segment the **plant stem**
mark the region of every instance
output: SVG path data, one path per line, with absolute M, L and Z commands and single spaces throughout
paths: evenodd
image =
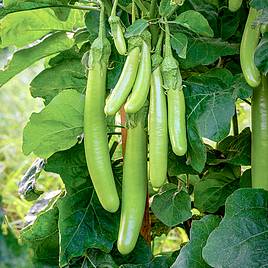
M 130 15 L 131 15 L 131 11 L 130 11 L 122 5 L 119 3 L 118 2 L 118 7 L 119 5 L 120 9 L 124 11 Z
M 110 158 L 112 158 L 119 143 L 116 141 L 114 141 L 111 148 L 109 154 L 110 152 Z
M 147 13 L 148 15 L 148 10 L 147 9 L 143 4 L 141 1 L 142 0 L 134 0 L 139 9 L 146 15 Z
M 162 45 L 164 34 L 164 33 L 161 29 L 160 35 L 159 35 L 155 51 L 155 54 L 160 54 L 161 56 Z
M 152 47 L 155 47 L 156 43 L 157 43 L 159 30 L 158 26 L 153 24 L 149 24 L 151 25 L 149 26 L 152 37 Z M 151 0 L 150 8 L 149 13 L 149 18 L 151 19 L 155 19 L 156 15 L 156 13 L 157 1 L 155 0 Z
M 233 132 L 234 136 L 240 135 L 239 134 L 238 119 L 236 107 L 235 106 L 235 111 L 234 115 L 232 119 L 233 127 Z
M 165 39 L 165 46 L 164 57 L 171 56 L 172 56 L 172 51 L 171 47 L 170 34 L 169 26 L 166 18 L 165 20 L 165 32 L 166 30 Z
M 116 10 L 118 2 L 118 0 L 114 0 L 113 6 L 112 7 L 111 16 L 116 16 Z
M 100 14 L 99 30 L 99 37 L 103 39 L 106 38 L 105 29 L 105 6 L 103 2 L 101 1 L 99 1 L 101 9 Z
M 105 10 L 108 16 L 110 16 L 112 11 L 112 2 L 111 4 L 110 0 L 102 0 L 103 3 L 105 7 Z
M 135 2 L 136 1 L 132 0 L 132 8 L 131 12 L 132 24 L 135 22 L 136 16 L 135 11 L 136 7 Z

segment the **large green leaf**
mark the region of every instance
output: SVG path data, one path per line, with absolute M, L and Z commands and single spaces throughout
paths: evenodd
M 188 44 L 187 48 L 186 59 L 180 59 L 181 66 L 185 69 L 192 68 L 199 65 L 207 65 L 212 63 L 219 59 L 219 57 L 223 56 L 239 54 L 239 44 L 231 44 L 220 39 L 202 37 L 198 37 L 188 36 Z
M 45 166 L 45 170 L 49 172 L 53 172 L 60 175 L 65 185 L 65 188 L 68 194 L 74 193 L 84 189 L 84 187 L 88 187 L 89 182 L 90 184 L 90 179 L 86 162 L 85 154 L 84 149 L 84 144 L 80 143 L 69 149 L 64 151 L 58 152 L 49 157 Z
M 225 166 L 225 167 L 221 169 L 216 168 L 210 168 L 203 178 L 195 185 L 194 192 L 194 204 L 200 211 L 204 212 L 215 213 L 220 207 L 224 205 L 227 197 L 237 189 L 239 188 L 239 180 L 234 173 L 233 168 L 229 166 Z
M 64 61 L 57 65 L 46 69 L 37 75 L 32 81 L 30 85 L 30 89 L 32 97 L 42 97 L 48 103 L 60 92 L 67 89 L 74 89 L 81 93 L 85 90 L 86 82 L 85 69 L 81 63 L 81 59 L 69 59 Z
M 160 192 L 153 197 L 153 201 L 151 207 L 152 210 L 156 217 L 162 221 L 165 224 L 169 226 L 174 226 L 187 220 L 192 217 L 191 208 L 191 200 L 189 195 L 186 191 L 182 190 L 178 190 L 178 186 L 170 183 L 163 186 Z
M 250 189 L 246 188 L 235 191 L 226 201 L 225 216 L 217 228 L 211 233 L 203 250 L 203 257 L 207 263 L 213 267 L 234 268 L 240 267 L 249 268 L 256 268 L 268 266 L 268 219 L 267 215 L 268 207 L 268 192 L 261 189 Z
M 246 165 L 244 166 L 250 165 L 251 161 L 251 133 L 249 128 L 245 128 L 238 136 L 229 136 L 223 140 L 218 144 L 218 149 L 222 152 L 225 157 L 226 158 L 221 161 L 225 162 L 236 165 Z
M 10 1 L 6 1 L 4 0 L 4 7 L 0 8 L 0 19 L 11 13 L 14 13 L 26 10 L 31 10 L 36 8 L 40 8 L 48 5 L 44 3 L 28 2 L 19 2 L 19 3 L 12 0 Z
M 220 69 L 215 72 L 211 71 L 203 74 L 190 77 L 185 83 L 186 85 L 185 93 L 187 108 L 187 120 L 189 125 L 195 124 L 201 135 L 201 136 L 218 142 L 228 135 L 230 128 L 230 121 L 234 113 L 235 103 L 230 87 L 233 78 L 232 75 L 227 72 L 227 77 L 225 69 Z M 223 82 L 226 77 L 230 81 Z
M 226 7 L 221 9 L 222 14 L 220 17 L 220 31 L 221 37 L 224 41 L 225 40 L 236 34 L 238 29 L 241 17 L 242 12 L 232 12 Z
M 60 21 L 51 9 L 44 9 L 24 11 L 10 14 L 4 17 L 0 22 L 1 33 L 0 36 L 0 47 L 6 47 L 12 45 L 14 45 L 19 48 L 24 46 L 42 37 L 51 32 L 58 31 L 65 31 L 70 32 L 77 28 L 84 26 L 84 22 L 83 17 L 84 13 L 79 10 L 72 10 L 67 20 L 65 21 Z M 19 38 L 17 37 L 19 32 Z
M 78 266 L 81 267 L 86 267 L 90 268 L 101 267 L 118 268 L 118 266 L 113 259 L 111 255 L 106 253 L 99 250 L 94 249 L 90 249 L 87 253 L 86 257 L 86 263 L 83 259 L 82 265 Z M 87 266 L 84 265 L 87 264 Z
M 124 267 L 124 265 L 128 265 L 132 266 L 139 265 L 145 266 L 146 264 L 152 260 L 153 256 L 151 250 L 151 248 L 147 241 L 140 235 L 133 251 L 126 255 L 122 255 L 118 250 L 115 244 L 111 253 L 116 263 L 121 266 Z
M 51 6 L 57 17 L 62 20 L 66 20 L 67 19 L 70 12 L 70 8 L 66 8 L 63 6 L 66 6 L 70 0 L 40 0 L 37 2 L 33 0 L 17 0 L 19 1 L 14 0 L 8 1 L 10 0 L 5 0 L 4 2 L 4 6 L 5 7 L 0 10 L 0 18 L 6 16 L 7 14 L 26 10 L 32 10 L 40 8 L 50 7 Z M 60 7 L 55 7 L 58 6 Z
M 174 263 L 170 268 L 207 268 L 211 267 L 206 263 L 202 257 L 202 250 L 205 245 L 208 238 L 211 232 L 218 226 L 220 222 L 220 217 L 212 215 L 204 216 L 201 220 L 193 220 L 190 233 L 190 241 L 181 249 L 178 257 Z
M 60 255 L 60 266 L 62 267 L 68 264 L 71 259 L 84 255 L 89 248 L 96 248 L 108 253 L 112 249 L 113 245 L 117 238 L 117 234 L 119 225 L 119 213 L 113 214 L 104 210 L 99 202 L 96 194 L 92 185 L 90 185 L 75 193 L 66 195 L 63 199 L 61 199 L 58 205 L 59 211 L 59 226 L 61 246 Z
M 61 246 L 60 255 L 60 259 L 61 267 L 65 265 L 72 259 L 85 254 L 89 248 L 99 249 L 105 252 L 110 252 L 117 237 L 119 221 L 119 213 L 113 214 L 108 212 L 103 209 L 99 202 L 90 179 L 86 162 L 84 148 L 84 143 L 76 145 L 68 150 L 56 153 L 48 159 L 48 162 L 45 168 L 46 171 L 59 173 L 65 185 L 67 191 L 67 195 L 59 201 L 58 207 L 59 209 L 59 225 Z M 117 176 L 115 172 L 115 177 Z
M 140 35 L 149 25 L 148 21 L 147 21 L 144 19 L 137 19 L 132 25 L 127 28 L 125 35 L 126 38 L 130 38 L 131 37 Z
M 193 10 L 189 10 L 182 13 L 177 16 L 174 22 L 196 33 L 206 37 L 213 37 L 214 35 L 213 31 L 210 26 L 208 22 L 204 16 L 198 12 Z
M 22 230 L 21 234 L 21 238 L 23 242 L 28 244 L 33 250 L 34 254 L 33 256 L 33 260 L 36 266 L 40 265 L 42 267 L 46 265 L 57 265 L 59 256 L 59 243 L 58 220 L 59 214 L 58 210 L 56 206 L 40 214 L 32 225 L 29 226 Z
M 9 8 L 15 6 L 16 6 L 22 3 L 34 3 L 34 0 L 4 0 L 4 6 L 5 8 Z M 36 4 L 49 4 L 53 5 L 58 4 L 66 4 L 70 1 L 68 0 L 38 0 L 38 3 Z
M 197 173 L 192 167 L 190 164 L 187 164 L 186 158 L 184 155 L 183 157 L 179 157 L 176 155 L 170 150 L 169 152 L 168 159 L 168 172 L 169 176 L 177 176 L 183 174 L 197 174 Z
M 0 87 L 4 85 L 7 82 L 13 77 L 22 71 L 30 66 L 37 61 L 48 56 L 55 54 L 67 49 L 71 48 L 73 45 L 73 41 L 67 37 L 65 33 L 57 33 L 50 36 L 45 39 L 40 43 L 32 47 L 20 50 L 15 53 L 13 57 L 4 70 L 0 70 Z
M 206 153 L 204 145 L 201 138 L 205 137 L 212 140 L 219 141 L 226 137 L 228 135 L 230 128 L 230 122 L 234 113 L 235 105 L 235 97 L 234 99 L 231 85 L 233 80 L 232 74 L 227 69 L 215 69 L 208 72 L 190 77 L 185 83 L 186 86 L 185 91 L 185 97 L 187 108 L 187 129 L 189 148 L 189 157 L 192 167 L 198 171 L 201 172 L 204 167 L 206 159 Z
M 124 264 L 119 266 L 119 268 L 161 268 L 170 268 L 176 257 L 177 256 L 175 256 L 168 254 L 164 255 L 164 254 L 162 255 L 158 255 L 153 258 L 150 262 L 143 264 Z
M 188 42 L 187 36 L 185 34 L 181 33 L 175 33 L 171 38 L 171 43 L 172 47 L 176 52 L 178 56 L 184 59 L 186 58 L 186 54 Z
M 74 90 L 65 90 L 58 95 L 39 113 L 33 113 L 31 116 L 29 121 L 24 129 L 23 138 L 23 152 L 27 155 L 33 152 L 38 156 L 45 158 L 47 158 L 56 152 L 67 149 L 76 144 L 78 140 L 78 136 L 82 134 L 83 129 L 84 96 Z
M 146 268 L 160 268 L 158 267 L 165 268 L 170 268 L 176 257 L 177 253 L 178 252 L 174 252 L 174 254 L 170 255 L 168 254 L 164 255 L 158 255 L 154 257 L 152 261 L 148 264 Z
M 200 173 L 201 173 L 205 165 L 207 157 L 206 148 L 204 143 L 195 124 L 191 124 L 190 122 L 187 122 L 187 127 L 188 147 L 188 163 L 190 163 L 193 168 L 194 169 Z
M 189 4 L 189 9 L 193 9 L 198 12 L 202 14 L 208 21 L 210 26 L 213 30 L 216 36 L 218 32 L 218 25 L 219 13 L 218 15 L 219 9 L 219 1 L 217 0 L 193 0 L 189 1 L 185 1 L 184 7 L 187 4 Z
M 160 1 L 159 10 L 159 14 L 163 17 L 167 17 L 173 13 L 176 9 L 179 6 L 172 4 L 172 0 L 162 0 Z
M 268 71 L 268 33 L 265 33 L 257 47 L 255 52 L 254 59 L 256 65 L 259 70 L 265 75 L 267 75 Z
M 246 99 L 252 96 L 253 90 L 247 83 L 242 73 L 240 73 L 235 75 L 234 74 L 234 79 L 231 84 L 231 87 L 233 92 L 233 96 L 236 100 L 238 98 L 245 99 Z

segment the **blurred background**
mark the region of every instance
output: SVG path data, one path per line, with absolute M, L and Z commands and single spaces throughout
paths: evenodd
M 2 87 L 0 91 L 0 179 L 0 196 L 2 196 L 2 205 L 10 225 L 16 233 L 25 225 L 25 218 L 34 202 L 29 202 L 20 197 L 18 193 L 18 184 L 27 170 L 35 159 L 34 155 L 26 156 L 22 153 L 22 143 L 23 129 L 27 122 L 32 112 L 38 112 L 42 109 L 43 104 L 41 99 L 35 99 L 30 96 L 29 85 L 31 81 L 43 68 L 43 62 L 40 62 L 18 75 Z M 38 189 L 45 191 L 52 191 L 61 187 L 61 181 L 57 176 L 43 172 L 38 181 Z M 4 67 L 10 55 L 8 51 L 2 51 L 0 57 L 0 69 Z

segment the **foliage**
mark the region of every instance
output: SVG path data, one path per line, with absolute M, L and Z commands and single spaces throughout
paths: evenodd
M 32 114 L 23 131 L 23 152 L 27 155 L 32 154 L 43 159 L 44 166 L 19 186 L 28 188 L 22 194 L 27 200 L 27 194 L 34 194 L 28 198 L 31 202 L 36 199 L 38 216 L 21 229 L 19 242 L 2 210 L 0 210 L 0 267 L 13 267 L 18 263 L 23 267 L 157 267 L 258 267 L 267 265 L 268 238 L 267 233 L 267 191 L 260 189 L 251 189 L 251 176 L 249 170 L 243 172 L 251 163 L 251 133 L 248 127 L 238 133 L 230 134 L 231 123 L 235 118 L 238 103 L 249 102 L 253 90 L 245 83 L 239 64 L 239 49 L 248 6 L 245 2 L 237 12 L 229 12 L 226 1 L 193 0 L 179 1 L 160 0 L 159 5 L 153 6 L 155 1 L 136 1 L 136 21 L 130 24 L 131 1 L 119 1 L 119 16 L 126 29 L 124 35 L 128 40 L 139 39 L 147 30 L 151 30 L 152 38 L 158 39 L 158 30 L 164 28 L 163 16 L 167 18 L 170 27 L 173 55 L 178 61 L 182 76 L 186 107 L 188 151 L 186 156 L 179 157 L 174 154 L 169 145 L 168 168 L 168 179 L 161 189 L 150 189 L 150 214 L 153 221 L 152 236 L 167 234 L 172 228 L 181 227 L 191 240 L 185 245 L 181 243 L 180 251 L 161 253 L 154 256 L 150 245 L 140 236 L 134 251 L 124 257 L 117 251 L 116 244 L 119 225 L 119 212 L 112 214 L 102 208 L 95 192 L 86 164 L 83 139 L 83 121 L 88 53 L 93 40 L 97 37 L 99 24 L 99 5 L 95 2 L 59 0 L 20 0 L 14 1 L 4 0 L 0 13 L 0 53 L 5 53 L 9 49 L 13 53 L 0 73 L 0 87 L 11 79 L 40 60 L 45 58 L 44 69 L 31 80 L 30 89 L 32 97 L 42 99 L 44 106 Z M 108 134 L 112 166 L 118 190 L 121 193 L 122 175 L 121 141 L 113 118 L 109 118 Z M 121 72 L 125 57 L 118 54 L 112 44 L 112 52 L 109 60 L 107 94 L 114 86 Z M 44 194 L 35 188 L 46 172 L 58 174 L 65 186 L 46 199 L 47 189 L 43 189 Z M 262 73 L 267 74 L 267 33 L 263 33 L 255 54 L 255 63 Z M 260 0 L 252 0 L 248 5 L 262 10 L 256 23 L 265 24 L 268 4 Z M 109 25 L 107 20 L 105 24 L 108 40 L 113 44 Z M 103 1 L 108 13 L 111 7 L 110 1 Z M 154 14 L 149 14 L 150 4 Z M 217 143 L 213 148 L 211 142 Z

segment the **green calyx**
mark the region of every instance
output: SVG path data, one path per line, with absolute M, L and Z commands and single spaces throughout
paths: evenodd
M 88 63 L 88 67 L 91 68 L 95 65 L 93 64 L 99 63 L 103 64 L 107 66 L 109 61 L 109 59 L 111 52 L 111 46 L 109 41 L 106 36 L 105 25 L 105 9 L 102 3 L 101 5 L 100 19 L 99 28 L 99 32 L 98 36 L 93 42 L 91 46 L 90 51 Z
M 143 41 L 144 41 L 148 44 L 147 45 L 151 46 L 151 35 L 149 31 L 147 30 L 146 30 L 140 34 L 141 35 L 131 37 L 129 38 L 128 43 L 129 51 L 136 47 L 140 47 L 141 49 L 142 45 Z
M 128 127 L 126 128 L 134 128 L 139 124 L 140 124 L 145 128 L 147 128 L 147 120 L 149 107 L 149 103 L 150 102 L 146 101 L 142 108 L 136 113 L 134 114 L 126 114 L 127 118 L 126 122 L 127 122 L 126 126 Z
M 124 28 L 123 28 L 119 17 L 117 16 L 110 16 L 108 20 L 109 24 L 111 28 L 112 35 L 117 32 L 118 28 L 118 27 L 122 29 L 122 32 L 124 32 Z
M 158 68 L 161 64 L 163 60 L 162 53 L 162 49 L 163 35 L 163 31 L 161 31 L 156 47 L 154 54 L 152 56 L 152 69 L 153 71 Z
M 164 88 L 168 90 L 171 89 L 176 89 L 181 87 L 182 83 L 182 79 L 179 67 L 179 63 L 178 62 L 173 56 L 170 40 L 170 33 L 168 24 L 166 18 L 165 20 L 165 30 L 166 32 L 165 37 L 165 41 L 164 58 L 161 67 L 162 77 L 163 75 Z
M 145 41 L 150 47 L 151 45 L 151 33 L 147 30 L 146 30 L 142 32 L 141 36 L 144 42 Z
M 161 65 L 161 71 L 163 78 L 164 86 L 167 90 L 172 89 L 176 89 L 182 86 L 182 79 L 179 68 L 179 65 L 176 59 L 172 56 L 166 56 L 166 58 L 165 56 Z
M 163 60 L 163 56 L 162 58 L 161 54 L 156 53 L 152 55 L 152 71 L 153 71 L 158 68 L 161 64 Z
M 119 24 L 117 23 L 121 24 L 120 19 L 118 16 L 110 16 L 108 20 L 108 21 L 110 25 L 110 26 L 114 24 Z
M 103 64 L 108 65 L 109 59 L 111 52 L 111 47 L 110 43 L 107 38 L 105 38 L 97 37 L 92 44 L 90 51 L 89 59 L 89 63 L 88 65 L 90 69 L 95 63 L 99 63 L 100 62 Z

